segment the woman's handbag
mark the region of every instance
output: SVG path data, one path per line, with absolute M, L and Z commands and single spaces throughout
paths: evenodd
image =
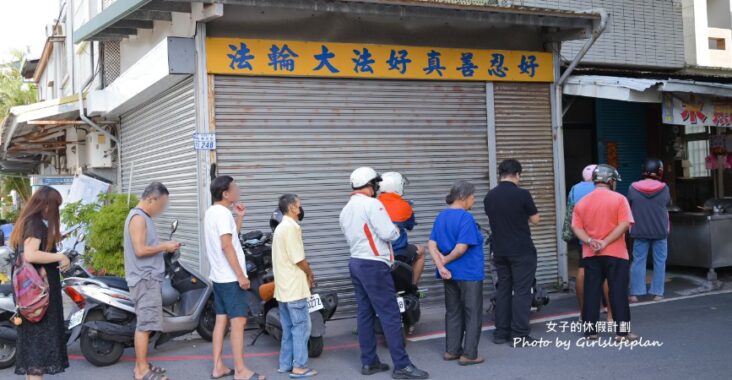
M 17 312 L 30 322 L 36 323 L 42 320 L 45 315 L 49 305 L 49 287 L 47 275 L 44 267 L 38 270 L 24 258 L 23 249 L 18 249 L 12 281 L 16 304 Z

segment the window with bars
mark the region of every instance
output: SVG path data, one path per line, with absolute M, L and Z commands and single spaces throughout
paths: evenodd
M 707 130 L 705 126 L 685 126 L 685 133 L 688 137 L 686 143 L 687 155 L 691 165 L 690 168 L 690 177 L 693 178 L 710 177 L 710 172 L 706 167 L 706 158 L 709 154 L 709 142 L 706 134 Z

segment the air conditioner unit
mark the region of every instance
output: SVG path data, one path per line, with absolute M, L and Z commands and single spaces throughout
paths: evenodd
M 91 168 L 112 168 L 112 153 L 113 153 L 110 139 L 104 134 L 100 132 L 92 132 L 87 134 L 86 139 L 86 154 L 87 166 Z
M 66 140 L 68 143 L 66 147 L 66 169 L 73 173 L 79 168 L 84 168 L 87 164 L 87 159 L 86 161 L 87 151 L 85 141 L 86 132 L 82 129 L 72 128 L 68 128 L 66 132 Z

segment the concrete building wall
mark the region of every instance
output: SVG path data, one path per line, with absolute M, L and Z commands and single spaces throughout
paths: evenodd
M 682 68 L 685 62 L 684 55 L 684 38 L 681 0 L 522 0 L 511 2 L 518 5 L 579 11 L 590 10 L 594 8 L 604 8 L 611 16 L 609 28 L 591 49 L 583 60 L 584 64 L 665 68 L 672 69 Z M 585 41 L 571 41 L 563 44 L 562 55 L 565 59 L 571 60 Z

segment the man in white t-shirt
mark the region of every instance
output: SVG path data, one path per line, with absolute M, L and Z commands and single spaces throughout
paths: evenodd
M 213 284 L 216 319 L 213 335 L 213 365 L 212 378 L 220 378 L 234 375 L 234 379 L 255 379 L 262 380 L 265 378 L 246 367 L 244 361 L 244 335 L 249 309 L 247 291 L 250 287 L 250 282 L 247 277 L 244 253 L 238 237 L 246 210 L 243 204 L 239 202 L 240 193 L 238 187 L 230 176 L 219 176 L 213 180 L 210 187 L 213 203 L 206 212 L 204 220 L 206 251 L 210 266 L 210 278 Z M 231 343 L 235 366 L 234 371 L 224 365 L 222 356 L 223 342 L 228 326 L 229 319 L 231 323 Z

